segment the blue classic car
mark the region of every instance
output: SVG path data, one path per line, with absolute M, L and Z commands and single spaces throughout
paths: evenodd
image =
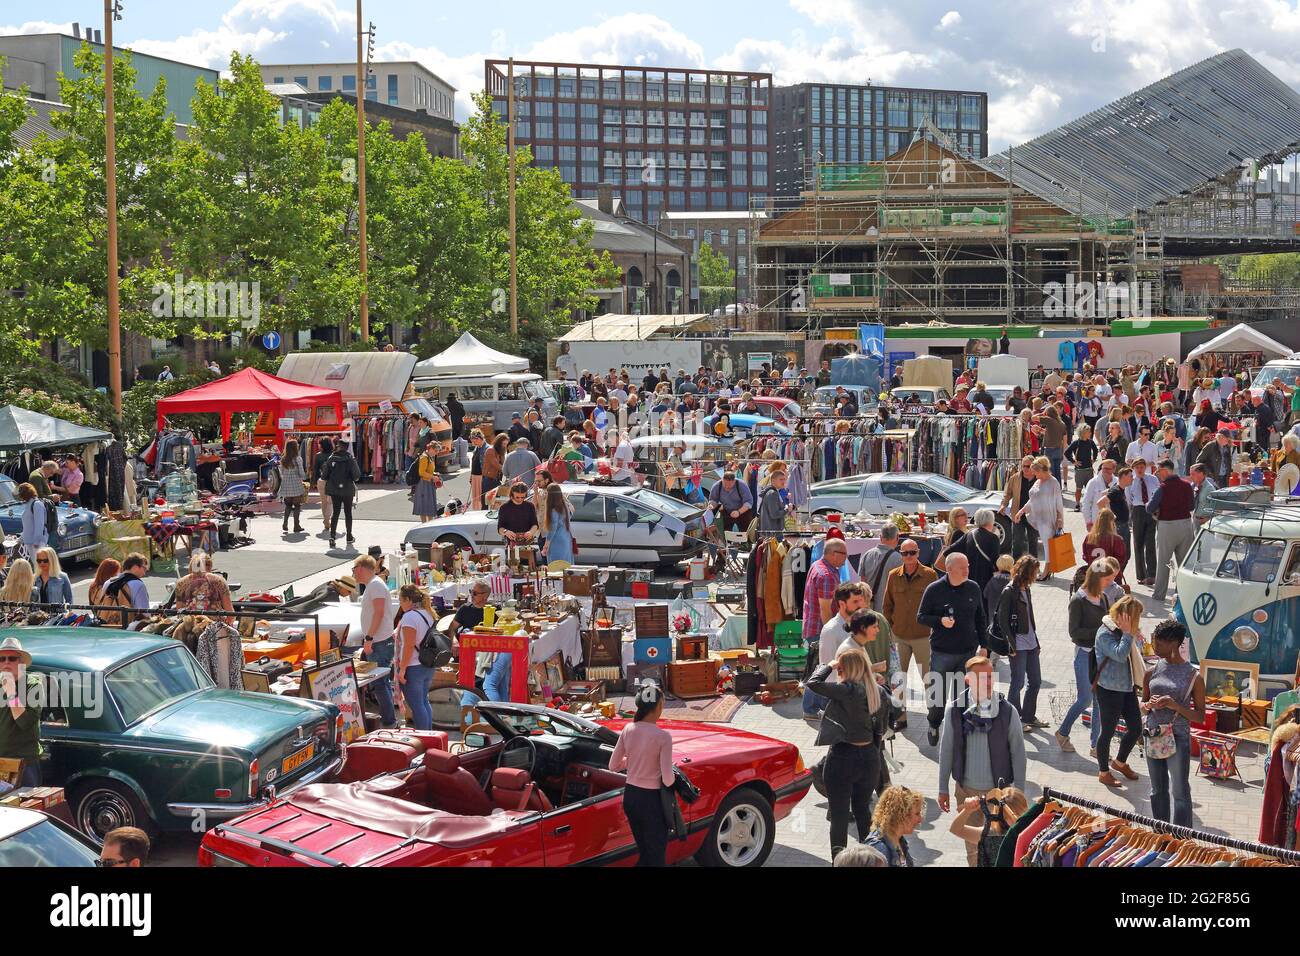
M 339 708 L 323 702 L 216 688 L 187 647 L 172 638 L 95 628 L 23 628 L 0 631 L 0 637 L 17 636 L 33 657 L 30 672 L 43 676 L 48 693 L 42 709 L 43 783 L 64 787 L 78 827 L 96 841 L 118 826 L 136 826 L 149 831 L 186 830 L 197 832 L 255 808 L 276 791 L 285 793 L 332 777 L 342 765 L 342 720 Z
M 50 542 L 63 562 L 83 556 L 92 557 L 97 549 L 97 527 L 100 521 L 100 516 L 89 510 L 64 504 L 58 507 L 58 528 Z M 12 478 L 0 474 L 0 529 L 6 535 L 20 535 L 22 530 L 22 510 L 24 506 L 17 494 L 18 486 Z

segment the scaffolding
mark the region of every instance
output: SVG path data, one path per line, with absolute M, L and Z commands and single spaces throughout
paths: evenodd
M 810 189 L 798 198 L 755 205 L 751 227 L 756 238 L 751 279 L 759 309 L 758 319 L 768 329 L 816 334 L 866 321 L 888 325 L 937 321 L 959 324 L 1017 324 L 1042 322 L 1051 296 L 1044 289 L 1054 282 L 1126 282 L 1133 278 L 1134 223 L 1131 216 L 1086 215 L 1081 202 L 1075 210 L 1061 208 L 1017 187 L 942 142 L 939 131 L 926 128 L 908 148 L 882 163 L 817 166 Z M 1060 320 L 1077 323 L 1077 317 L 1066 308 Z

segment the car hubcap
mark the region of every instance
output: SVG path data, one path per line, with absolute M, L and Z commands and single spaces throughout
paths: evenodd
M 718 830 L 717 843 L 720 856 L 728 866 L 745 866 L 757 857 L 765 844 L 766 832 L 766 823 L 760 812 L 752 805 L 740 804 L 728 810 Z
M 88 794 L 81 802 L 78 814 L 80 829 L 100 843 L 111 830 L 125 826 L 136 826 L 134 815 L 127 801 L 118 793 L 106 790 L 95 790 Z

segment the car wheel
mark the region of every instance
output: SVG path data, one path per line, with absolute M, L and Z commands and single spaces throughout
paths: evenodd
M 472 544 L 460 535 L 449 534 L 441 536 L 437 540 L 437 544 L 451 544 L 458 550 L 462 550 L 466 548 L 472 548 Z
M 998 536 L 1000 544 L 1000 553 L 1004 554 L 1008 554 L 1012 553 L 1013 534 L 1013 525 L 1010 519 L 1004 515 L 998 514 L 995 521 L 994 533 Z
M 775 819 L 771 805 L 764 796 L 752 788 L 742 787 L 729 794 L 719 807 L 703 846 L 697 855 L 697 860 L 704 866 L 738 868 L 762 866 L 770 854 L 775 838 Z
M 117 827 L 134 827 L 144 830 L 152 838 L 157 831 L 146 809 L 132 790 L 121 783 L 109 780 L 95 780 L 78 785 L 73 796 L 73 814 L 77 827 L 97 844 L 102 844 L 106 834 Z

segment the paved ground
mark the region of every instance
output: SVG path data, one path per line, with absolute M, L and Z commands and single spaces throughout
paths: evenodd
M 253 588 L 273 590 L 292 583 L 299 594 L 346 571 L 357 551 L 329 550 L 314 508 L 303 517 L 308 534 L 281 537 L 279 516 L 264 516 L 253 520 L 250 532 L 257 541 L 255 547 L 218 554 L 218 566 L 244 585 L 245 593 Z M 1143 776 L 1120 791 L 1110 791 L 1097 781 L 1095 765 L 1088 756 L 1088 729 L 1079 722 L 1071 737 L 1079 753 L 1063 754 L 1048 729 L 1028 739 L 1030 797 L 1046 785 L 1123 808 L 1149 813 L 1149 788 L 1142 759 L 1136 753 L 1130 762 Z M 918 703 L 912 705 L 907 733 L 894 741 L 893 756 L 902 765 L 893 778 L 927 796 L 925 821 L 912 842 L 914 859 L 925 865 L 965 866 L 965 847 L 947 831 L 951 817 L 940 814 L 933 798 L 937 793 L 937 753 L 926 744 L 924 714 Z M 1066 633 L 1066 580 L 1060 575 L 1052 582 L 1035 586 L 1035 609 L 1044 647 L 1039 715 L 1055 724 L 1073 698 L 1072 645 Z M 1211 782 L 1193 775 L 1192 787 L 1197 827 L 1252 840 L 1257 832 L 1261 791 L 1238 783 Z M 828 865 L 829 845 L 825 801 L 813 791 L 793 816 L 780 824 L 771 864 L 793 866 Z M 404 505 L 405 489 L 363 489 L 354 532 L 361 552 L 374 543 L 394 551 L 413 521 Z M 823 755 L 814 744 L 816 729 L 803 720 L 798 699 L 769 708 L 754 703 L 741 708 L 732 725 L 796 743 L 810 766 Z M 188 837 L 171 837 L 160 846 L 158 860 L 175 865 L 192 864 L 197 841 Z M 1262 782 L 1263 756 L 1251 754 L 1240 762 L 1246 778 L 1252 785 Z M 1152 604 L 1149 588 L 1137 587 L 1134 592 L 1148 604 L 1148 629 L 1171 608 Z M 467 476 L 449 480 L 444 493 L 468 498 Z M 1084 530 L 1078 514 L 1069 511 L 1065 527 L 1080 541 Z M 1004 664 L 999 671 L 1004 690 L 1009 676 Z M 90 576 L 84 568 L 73 579 L 83 581 Z

